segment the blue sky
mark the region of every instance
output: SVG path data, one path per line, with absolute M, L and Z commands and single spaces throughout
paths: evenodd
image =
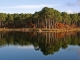
M 46 6 L 49 7 L 53 8 L 61 12 L 66 12 L 71 13 L 75 12 L 73 13 L 80 12 L 80 0 L 0 0 L 0 12 L 5 13 L 33 13 L 37 11 L 39 11 L 44 7 Z

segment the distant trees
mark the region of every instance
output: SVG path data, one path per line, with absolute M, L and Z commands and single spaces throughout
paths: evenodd
M 0 28 L 1 28 L 4 26 L 3 22 L 7 20 L 6 19 L 7 15 L 4 13 L 0 13 Z
M 38 12 L 36 12 L 33 14 L 26 14 L 22 13 L 18 14 L 16 13 L 12 14 L 0 13 L 0 28 L 5 28 L 3 27 L 8 28 L 35 28 L 33 27 L 38 28 L 43 28 L 50 29 L 57 28 L 58 24 L 59 23 L 63 23 L 60 25 L 64 24 L 65 25 L 69 25 L 70 26 L 74 24 L 75 25 L 78 27 L 80 27 L 80 13 L 73 14 L 69 14 L 65 12 L 59 12 L 59 11 L 52 8 L 47 7 L 43 7 L 45 8 L 42 8 L 42 10 Z
M 54 9 L 52 8 L 44 7 L 40 12 L 40 18 L 43 18 L 41 20 L 43 24 L 46 29 L 49 28 L 49 29 L 53 27 L 54 17 Z
M 77 27 L 80 27 L 80 13 L 78 13 L 78 16 Z
M 70 14 L 71 20 L 71 24 L 76 24 L 76 23 L 78 20 L 78 14 Z
M 62 12 L 61 14 L 62 18 L 62 23 L 66 24 L 70 24 L 71 21 L 69 16 L 66 12 Z

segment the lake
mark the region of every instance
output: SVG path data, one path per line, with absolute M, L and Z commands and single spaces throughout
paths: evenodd
M 62 31 L 62 33 L 60 32 L 56 33 L 58 32 L 41 32 L 43 33 L 39 32 L 0 32 L 0 60 L 80 60 L 80 32 L 67 32 L 63 33 Z

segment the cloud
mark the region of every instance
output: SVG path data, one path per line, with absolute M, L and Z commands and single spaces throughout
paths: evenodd
M 80 0 L 77 0 L 77 3 L 80 7 Z
M 67 13 L 70 14 L 75 14 L 79 12 L 75 12 L 71 10 L 68 10 Z
M 78 6 L 76 5 L 80 6 L 80 0 L 76 0 L 77 1 L 73 3 L 69 2 L 65 4 L 68 6 Z
M 68 6 L 75 6 L 77 4 L 68 2 L 67 5 Z
M 0 13 L 7 13 L 11 11 L 3 10 L 5 9 L 0 9 Z
M 74 52 L 75 50 L 75 52 L 80 58 L 80 47 L 76 46 L 72 47 L 74 46 L 71 46 L 67 48 L 67 50 L 70 54 L 70 52 Z
M 49 7 L 53 8 L 57 6 L 62 6 L 62 4 L 40 4 L 36 5 L 21 5 L 9 6 L 4 7 L 6 6 L 1 7 L 0 5 L 0 12 L 5 13 L 34 13 L 35 11 L 39 11 L 44 7 Z
M 23 49 L 33 49 L 35 48 L 31 45 L 29 46 L 17 46 L 18 48 Z
M 69 10 L 66 12 L 69 14 L 73 14 L 73 11 Z
M 46 6 L 49 7 L 53 7 L 61 5 L 62 4 L 52 4 L 48 5 L 46 4 L 43 4 L 39 5 L 21 5 L 17 6 L 5 7 L 0 7 L 0 9 L 33 9 L 42 8 Z

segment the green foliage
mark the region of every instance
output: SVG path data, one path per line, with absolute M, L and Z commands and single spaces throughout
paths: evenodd
M 76 23 L 78 20 L 78 14 L 70 14 L 71 20 L 72 23 Z
M 13 15 L 12 14 L 8 14 L 6 20 L 6 21 L 10 22 L 8 21 L 15 21 L 13 19 Z
M 63 23 L 68 24 L 70 20 L 69 17 L 69 16 L 66 12 L 62 12 L 61 14 Z
M 60 12 L 56 10 L 54 10 L 54 20 L 57 22 L 61 22 L 62 21 L 62 17 Z
M 4 13 L 0 13 L 0 21 L 5 21 L 6 19 L 6 14 Z
M 53 27 L 56 22 L 61 22 L 65 24 L 70 24 L 68 25 L 72 24 L 76 24 L 79 25 L 77 23 L 80 19 L 80 13 L 74 14 L 69 14 L 65 12 L 60 12 L 57 10 L 53 8 L 45 7 L 43 8 L 42 9 L 42 10 L 38 12 L 33 13 L 35 14 L 26 13 L 28 14 L 24 13 L 19 13 L 21 14 L 16 13 L 12 14 L 0 13 L 0 27 L 4 27 L 2 26 L 5 25 L 5 27 L 12 28 L 21 28 L 25 27 L 30 28 L 32 26 L 38 28 L 53 28 L 52 25 Z

